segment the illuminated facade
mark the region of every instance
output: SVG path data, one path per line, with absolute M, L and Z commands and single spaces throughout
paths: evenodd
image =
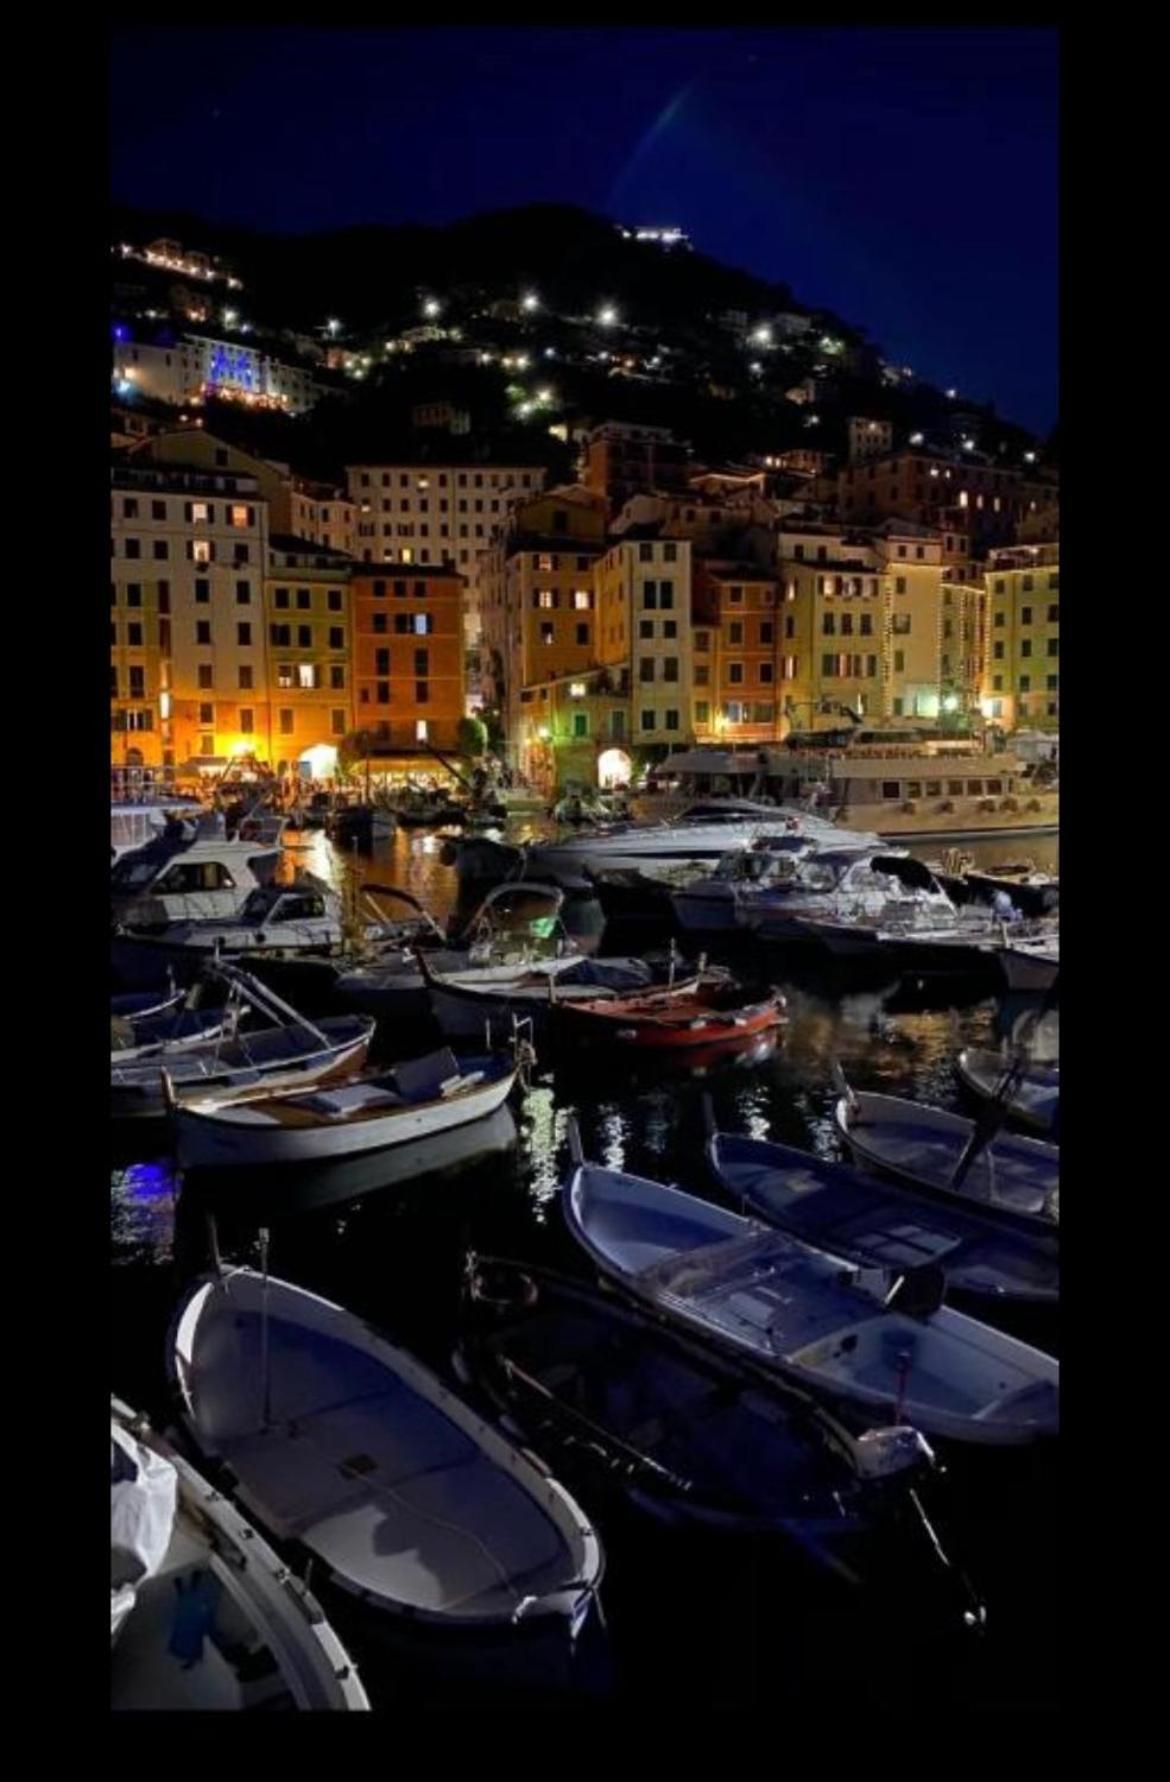
M 596 632 L 599 663 L 627 676 L 629 691 L 627 712 L 614 711 L 609 741 L 635 747 L 674 746 L 693 740 L 692 695 L 691 542 L 654 536 L 614 541 L 596 566 L 597 608 Z
M 482 703 L 480 684 L 482 629 L 481 565 L 496 532 L 516 506 L 544 488 L 546 471 L 540 466 L 467 465 L 456 462 L 442 465 L 361 464 L 347 467 L 348 492 L 355 509 L 355 554 L 365 563 L 448 566 L 461 572 L 465 594 L 465 647 L 468 653 L 467 676 L 473 707 Z
M 212 395 L 235 398 L 252 404 L 278 408 L 293 415 L 310 409 L 325 391 L 308 370 L 281 361 L 243 343 L 187 334 L 171 345 L 115 338 L 113 349 L 113 379 L 120 395 L 132 392 L 177 406 L 200 402 Z
M 267 509 L 255 479 L 237 474 L 208 474 L 190 468 L 159 466 L 136 460 L 113 467 L 111 521 L 111 749 L 115 764 L 210 765 L 245 751 L 270 760 L 263 592 L 267 547 Z
M 986 571 L 987 647 L 982 690 L 982 709 L 986 718 L 1008 730 L 1020 729 L 1059 730 L 1059 649 L 1060 635 L 1059 546 L 1051 543 L 1014 548 L 992 553 Z
M 699 562 L 695 563 L 692 648 L 693 726 L 697 741 L 769 742 L 777 739 L 786 667 L 791 666 L 791 654 L 783 651 L 778 581 L 750 563 Z
M 582 481 L 592 492 L 604 496 L 611 514 L 616 514 L 630 497 L 641 491 L 686 491 L 692 466 L 690 447 L 664 428 L 610 422 L 600 425 L 587 435 L 584 447 Z
M 411 752 L 428 743 L 445 751 L 457 747 L 459 723 L 465 712 L 465 657 L 463 634 L 464 577 L 450 568 L 397 564 L 377 573 L 355 565 L 352 581 L 352 658 L 355 728 L 371 733 L 377 748 Z
M 595 563 L 605 544 L 604 501 L 581 488 L 550 491 L 516 507 L 506 528 L 486 552 L 481 568 L 483 698 L 488 706 L 503 711 L 507 735 L 516 737 L 522 688 L 578 672 L 597 663 Z
M 271 715 L 271 759 L 278 768 L 290 768 L 308 751 L 327 745 L 334 747 L 354 727 L 351 678 L 350 564 L 347 560 L 296 537 L 271 537 L 264 586 L 264 621 L 267 650 L 267 702 Z

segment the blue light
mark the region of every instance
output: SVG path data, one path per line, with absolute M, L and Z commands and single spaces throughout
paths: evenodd
M 125 342 L 128 337 L 128 331 L 124 326 L 115 324 L 113 328 L 113 340 L 120 342 Z

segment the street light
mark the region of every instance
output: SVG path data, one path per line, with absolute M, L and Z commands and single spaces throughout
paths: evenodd
M 618 320 L 618 312 L 612 304 L 606 304 L 598 311 L 597 320 L 600 325 L 607 327 L 615 325 Z
M 751 340 L 755 344 L 766 346 L 772 344 L 772 330 L 767 324 L 756 327 L 751 336 Z
M 423 312 L 425 317 L 432 319 L 438 316 L 441 310 L 441 305 L 437 299 L 432 297 L 425 300 L 423 306 Z
M 538 309 L 540 305 L 540 301 L 537 295 L 531 291 L 522 296 L 521 307 L 523 311 L 530 313 Z

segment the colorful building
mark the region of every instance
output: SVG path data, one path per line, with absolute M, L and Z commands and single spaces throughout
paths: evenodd
M 265 635 L 267 644 L 267 702 L 271 715 L 271 740 L 267 757 L 282 772 L 304 762 L 314 769 L 332 767 L 340 740 L 354 727 L 351 665 L 350 562 L 344 557 L 294 537 L 276 536 L 270 539 L 264 586 Z
M 785 658 L 777 580 L 752 563 L 699 560 L 694 565 L 692 669 L 694 735 L 699 742 L 759 743 L 777 740 Z
M 691 542 L 661 537 L 657 528 L 635 528 L 649 536 L 627 536 L 611 544 L 597 564 L 597 643 L 600 664 L 628 677 L 628 714 L 622 735 L 612 732 L 611 740 L 652 756 L 693 740 L 692 689 Z
M 262 589 L 267 553 L 267 508 L 253 477 L 150 464 L 135 456 L 112 469 L 111 554 L 111 749 L 115 765 L 159 764 L 180 769 L 222 766 L 231 755 L 247 752 L 271 759 Z
M 988 637 L 982 692 L 982 710 L 988 719 L 1009 731 L 1017 729 L 1059 730 L 1060 692 L 1059 657 L 1060 631 L 1059 576 L 1059 545 L 1051 543 L 1017 547 L 992 553 L 987 565 L 986 582 Z
M 426 743 L 448 751 L 457 747 L 459 724 L 465 713 L 465 655 L 463 639 L 464 577 L 448 566 L 398 564 L 381 574 L 357 565 L 351 583 L 355 729 L 369 733 L 380 752 L 414 754 Z

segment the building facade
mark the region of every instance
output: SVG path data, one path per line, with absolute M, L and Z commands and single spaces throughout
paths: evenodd
M 271 717 L 271 742 L 268 757 L 279 771 L 290 770 L 306 756 L 312 761 L 328 761 L 344 736 L 354 727 L 351 667 L 350 563 L 344 558 L 296 537 L 270 537 L 264 585 L 264 609 L 267 668 L 266 698 Z
M 664 428 L 630 425 L 611 421 L 594 428 L 586 437 L 582 457 L 582 482 L 593 492 L 605 498 L 609 512 L 614 515 L 638 491 L 686 492 L 692 470 L 690 447 Z
M 600 664 L 625 677 L 629 689 L 627 714 L 613 713 L 621 734 L 611 726 L 609 742 L 644 752 L 664 749 L 693 741 L 691 553 L 690 541 L 655 536 L 624 539 L 612 543 L 597 564 L 597 641 Z
M 777 741 L 781 716 L 780 698 L 786 664 L 783 647 L 778 581 L 750 563 L 696 561 L 694 566 L 692 668 L 694 736 L 699 742 L 724 741 L 731 745 Z
M 514 507 L 544 489 L 545 468 L 534 465 L 453 464 L 360 464 L 347 467 L 348 494 L 355 507 L 355 555 L 364 563 L 446 566 L 459 570 L 465 591 L 464 636 L 468 654 L 467 675 L 473 707 L 483 704 L 480 684 L 482 632 L 481 563 L 497 529 L 505 522 Z
M 198 403 L 211 396 L 228 396 L 296 414 L 309 410 L 325 391 L 309 370 L 284 362 L 245 344 L 187 333 L 171 345 L 125 339 L 113 343 L 114 383 L 122 395 L 134 390 L 147 397 L 175 405 Z
M 1060 637 L 1059 546 L 1053 543 L 1002 550 L 991 555 L 986 572 L 987 644 L 981 708 L 988 719 L 1009 731 L 1016 729 L 1059 730 L 1060 705 L 1059 641 Z
M 358 564 L 352 572 L 352 656 L 355 728 L 368 733 L 379 750 L 406 753 L 424 752 L 426 744 L 449 751 L 457 747 L 459 724 L 465 713 L 465 654 L 463 638 L 464 577 L 450 567 L 399 564 L 376 572 Z
M 268 550 L 267 509 L 254 477 L 133 461 L 117 464 L 112 471 L 111 554 L 111 726 L 114 764 L 211 767 L 243 752 L 271 760 L 263 602 L 263 582 Z

